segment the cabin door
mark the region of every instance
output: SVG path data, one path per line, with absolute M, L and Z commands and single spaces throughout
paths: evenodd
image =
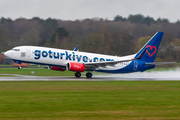
M 27 47 L 26 50 L 26 56 L 29 57 L 31 56 L 31 51 L 30 47 Z

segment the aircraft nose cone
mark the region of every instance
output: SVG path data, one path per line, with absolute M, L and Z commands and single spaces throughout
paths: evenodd
M 5 56 L 11 58 L 12 56 L 12 51 L 8 50 L 10 51 L 6 51 L 4 54 Z

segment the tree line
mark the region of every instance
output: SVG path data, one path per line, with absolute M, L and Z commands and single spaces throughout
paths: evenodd
M 179 19 L 176 23 L 172 23 L 167 19 L 163 18 L 159 18 L 155 20 L 151 17 L 148 16 L 146 17 L 140 14 L 136 15 L 130 15 L 126 18 L 118 15 L 113 20 L 109 20 L 99 19 L 98 20 L 92 19 L 88 19 L 72 21 L 64 21 L 59 19 L 55 19 L 49 18 L 44 20 L 38 17 L 34 17 L 31 19 L 19 18 L 15 20 L 8 18 L 1 17 L 0 22 L 0 51 L 5 51 L 12 48 L 16 46 L 27 45 L 42 46 L 59 48 L 66 49 L 73 49 L 77 46 L 80 51 L 92 52 L 104 54 L 108 54 L 121 56 L 135 53 L 158 31 L 164 31 L 164 36 L 162 42 L 159 49 L 156 61 L 179 61 L 180 55 L 180 24 Z

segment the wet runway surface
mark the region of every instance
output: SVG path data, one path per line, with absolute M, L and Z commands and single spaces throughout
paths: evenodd
M 180 80 L 180 69 L 178 68 L 174 70 L 162 71 L 160 71 L 144 72 L 143 73 L 141 72 L 125 74 L 99 74 L 93 73 L 93 77 L 89 79 L 84 76 L 80 77 L 82 78 L 77 78 L 74 76 L 65 77 L 57 76 L 29 76 L 25 75 L 9 74 L 0 74 L 0 81 L 144 81 L 167 80 Z
M 30 76 L 22 75 L 6 74 L 2 74 L 5 75 L 11 75 L 11 77 L 0 77 L 0 81 L 147 81 L 164 80 L 180 80 L 180 77 L 166 77 L 160 76 L 162 77 L 157 77 L 139 76 L 141 77 L 136 76 L 117 75 L 107 75 L 99 76 L 101 75 L 94 76 L 91 78 L 90 79 L 85 77 L 85 76 L 80 77 L 82 78 L 77 78 L 73 76 L 71 77 L 65 77 L 53 76 L 49 77 L 48 75 L 48 77 L 44 76 Z

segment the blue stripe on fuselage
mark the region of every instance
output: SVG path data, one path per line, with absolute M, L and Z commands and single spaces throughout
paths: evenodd
M 148 66 L 144 63 L 148 63 L 147 62 L 139 60 L 134 60 L 136 61 L 133 61 L 128 65 L 123 68 L 115 70 L 99 70 L 101 69 L 93 70 L 94 71 L 100 72 L 111 73 L 128 73 L 137 72 L 141 72 L 146 71 L 146 70 L 155 68 L 155 65 L 148 65 Z M 137 68 L 135 68 L 135 62 L 137 62 L 136 65 L 137 63 Z

